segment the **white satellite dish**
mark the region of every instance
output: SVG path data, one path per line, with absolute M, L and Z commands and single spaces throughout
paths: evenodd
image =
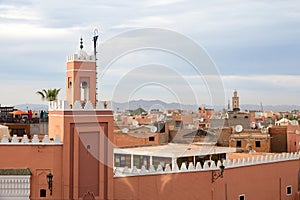
M 137 126 L 138 124 L 138 122 L 136 121 L 132 121 L 132 125 Z
M 151 128 L 151 132 L 155 133 L 157 131 L 157 127 L 156 126 L 152 126 Z
M 193 129 L 193 124 L 189 124 L 188 127 L 189 130 Z
M 128 133 L 129 129 L 127 128 L 123 128 L 122 131 L 122 133 Z
M 291 123 L 291 125 L 299 125 L 299 124 L 297 120 L 292 120 Z
M 238 134 L 239 133 L 243 131 L 243 126 L 242 125 L 239 125 L 235 126 L 235 130 Z
M 160 115 L 158 119 L 160 120 L 158 121 L 163 121 L 164 119 L 164 115 Z
M 257 123 L 258 127 L 259 128 L 261 128 L 259 129 L 263 128 L 263 127 L 260 122 Z

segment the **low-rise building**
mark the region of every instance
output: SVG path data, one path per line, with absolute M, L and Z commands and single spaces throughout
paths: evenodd
M 259 152 L 270 152 L 270 142 L 271 138 L 267 130 L 261 129 L 263 130 L 253 130 L 247 129 L 249 130 L 244 130 L 240 132 L 235 132 L 232 134 L 230 136 L 229 146 L 237 148 L 238 153 L 239 152 L 254 152 L 252 151 Z

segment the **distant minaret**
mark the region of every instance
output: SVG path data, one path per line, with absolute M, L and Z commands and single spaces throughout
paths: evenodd
M 240 111 L 239 104 L 239 99 L 236 89 L 233 94 L 232 101 L 232 110 L 235 111 Z
M 67 64 L 66 77 L 67 81 L 66 88 L 66 97 L 72 107 L 75 101 L 79 101 L 83 104 L 87 102 L 87 101 L 91 101 L 96 106 L 96 63 L 94 55 L 88 55 L 83 49 L 83 41 L 81 37 L 80 42 L 80 48 L 79 52 L 67 57 Z

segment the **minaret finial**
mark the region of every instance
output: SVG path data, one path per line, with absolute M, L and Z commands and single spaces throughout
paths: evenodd
M 81 36 L 80 41 L 80 48 L 82 51 L 83 47 L 83 40 Z

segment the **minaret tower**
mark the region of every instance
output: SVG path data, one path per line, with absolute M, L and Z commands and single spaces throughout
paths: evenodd
M 232 101 L 232 107 L 233 111 L 240 111 L 239 104 L 239 99 L 236 89 L 233 94 Z
M 83 41 L 81 37 L 80 42 L 80 48 L 79 52 L 67 57 L 67 61 L 66 82 L 67 80 L 66 89 L 66 98 L 72 107 L 75 101 L 80 101 L 83 105 L 88 101 L 92 102 L 95 107 L 96 103 L 96 63 L 94 55 L 88 55 L 83 49 Z

